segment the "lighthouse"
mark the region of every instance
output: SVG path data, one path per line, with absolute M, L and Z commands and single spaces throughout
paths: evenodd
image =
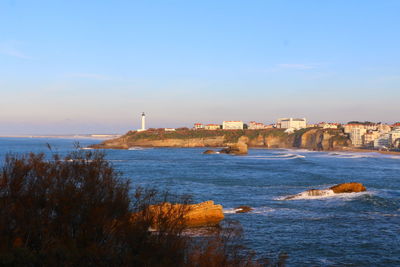
M 141 129 L 142 131 L 146 130 L 145 125 L 145 114 L 146 113 L 142 112 L 141 124 L 142 128 Z
M 145 114 L 146 113 L 142 112 L 141 119 L 141 129 L 137 130 L 140 131 L 144 131 L 146 130 L 145 125 Z

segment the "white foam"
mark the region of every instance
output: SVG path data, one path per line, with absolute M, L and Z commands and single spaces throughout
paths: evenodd
M 281 154 L 265 155 L 251 156 L 246 156 L 246 158 L 257 159 L 274 160 L 287 160 L 299 158 L 305 158 L 305 156 L 297 154 L 291 154 L 287 153 L 289 154 Z
M 320 190 L 316 191 L 308 190 L 295 195 L 292 195 L 275 198 L 275 200 L 308 200 L 319 199 L 332 198 L 351 199 L 363 195 L 367 194 L 371 194 L 371 192 L 343 193 L 334 193 L 332 190 L 328 189 L 323 189 L 325 190 Z
M 241 209 L 230 208 L 226 208 L 228 209 L 223 209 L 223 213 L 226 214 L 233 214 L 240 210 Z
M 253 210 L 248 212 L 249 213 L 263 214 L 275 211 L 275 210 L 269 207 L 256 207 L 258 208 L 253 208 Z M 230 208 L 226 208 L 228 209 L 223 209 L 223 213 L 226 214 L 234 214 L 238 211 L 240 211 L 243 209 Z
M 327 155 L 339 158 L 345 158 L 349 159 L 354 158 L 371 158 L 376 156 L 374 155 L 363 153 L 342 153 L 337 152 L 333 153 L 330 153 Z
M 295 195 L 292 195 L 278 198 L 278 200 L 287 200 L 306 199 L 316 199 L 320 198 L 331 197 L 335 195 L 336 194 L 332 191 L 334 190 L 326 189 L 324 190 L 308 190 Z
M 128 150 L 144 150 L 144 148 L 140 147 L 132 147 L 128 148 Z
M 264 214 L 269 213 L 275 211 L 275 209 L 268 207 L 259 207 L 257 208 L 253 208 L 255 209 L 251 212 L 253 213 L 260 214 Z

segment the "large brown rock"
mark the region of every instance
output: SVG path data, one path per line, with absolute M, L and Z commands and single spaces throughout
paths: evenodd
M 360 183 L 356 183 L 352 182 L 354 183 L 345 183 L 336 185 L 331 187 L 330 189 L 335 193 L 344 193 L 361 192 L 366 191 L 366 188 Z
M 244 155 L 248 154 L 248 147 L 247 143 L 249 139 L 245 136 L 241 136 L 243 137 L 240 137 L 237 143 L 232 143 L 228 144 L 228 147 L 221 150 L 220 153 L 223 153 L 237 155 Z
M 173 220 L 176 219 L 187 227 L 191 227 L 210 226 L 218 225 L 220 221 L 224 219 L 224 215 L 222 209 L 222 205 L 218 205 L 214 204 L 212 200 L 204 202 L 197 204 L 177 204 L 165 203 L 158 205 L 150 205 L 147 211 L 149 215 L 153 218 L 153 227 L 156 228 L 160 220 L 164 220 L 169 218 Z

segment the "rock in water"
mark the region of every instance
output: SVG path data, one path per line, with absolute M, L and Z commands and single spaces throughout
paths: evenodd
M 222 205 L 217 205 L 212 201 L 208 201 L 197 204 L 189 205 L 189 210 L 185 218 L 185 223 L 188 227 L 209 226 L 218 225 L 220 221 L 224 219 L 223 209 Z
M 197 204 L 177 204 L 165 203 L 158 205 L 152 205 L 146 210 L 146 214 L 147 214 L 153 218 L 152 228 L 158 229 L 157 225 L 170 216 L 171 219 L 179 219 L 186 227 L 190 227 L 211 226 L 218 225 L 220 221 L 224 219 L 224 217 L 222 205 L 217 205 L 212 201 L 208 201 Z M 133 214 L 132 218 L 134 219 L 137 214 Z
M 360 183 L 356 183 L 352 182 L 354 183 L 345 183 L 336 185 L 331 187 L 330 189 L 333 190 L 334 193 L 346 193 L 361 192 L 366 191 L 366 188 Z
M 213 150 L 207 150 L 202 153 L 204 154 L 216 154 L 217 152 Z
M 302 192 L 298 194 L 285 197 L 284 200 L 301 199 L 306 199 L 310 197 L 325 197 L 330 196 L 341 193 L 353 193 L 366 191 L 366 188 L 360 183 L 345 183 L 343 184 L 339 184 L 331 187 L 327 189 L 312 189 Z
M 253 210 L 254 209 L 249 206 L 240 206 L 235 208 L 235 213 L 245 213 L 249 212 Z
M 240 137 L 237 143 L 234 143 L 228 144 L 228 147 L 221 150 L 220 153 L 223 153 L 237 155 L 243 155 L 248 154 L 248 146 L 247 144 L 248 138 L 243 136 L 244 137 Z

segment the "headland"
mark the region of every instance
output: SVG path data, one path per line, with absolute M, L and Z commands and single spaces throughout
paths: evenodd
M 297 148 L 308 149 L 317 151 L 334 150 L 342 150 L 343 148 L 351 146 L 351 142 L 347 135 L 340 130 L 336 129 L 331 129 L 309 128 L 299 130 L 292 133 L 287 133 L 284 129 L 234 130 L 193 130 L 185 128 L 170 132 L 158 129 L 142 131 L 131 131 L 120 137 L 114 139 L 103 141 L 102 143 L 92 146 L 92 148 L 105 149 L 128 149 L 132 147 L 180 147 L 184 148 L 193 147 L 223 147 L 233 143 L 237 143 L 239 139 L 243 140 L 249 147 L 257 148 Z

